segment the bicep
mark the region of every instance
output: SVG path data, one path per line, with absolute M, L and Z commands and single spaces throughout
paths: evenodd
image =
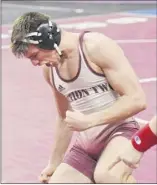
M 68 101 L 67 98 L 60 93 L 54 88 L 53 89 L 53 93 L 55 101 L 58 114 L 59 117 L 63 119 L 66 117 L 66 111 L 70 109 L 70 106 Z
M 120 59 L 124 60 L 120 62 L 118 62 L 117 58 L 116 61 L 121 64 L 119 64 L 119 65 L 114 62 L 110 63 L 108 67 L 104 67 L 103 70 L 104 73 L 108 81 L 114 90 L 118 92 L 121 95 L 131 95 L 142 90 L 141 88 L 141 84 L 140 86 L 139 81 L 134 71 L 129 63 L 125 57 Z
M 103 70 L 104 74 L 109 82 L 113 89 L 119 93 L 121 95 L 131 95 L 140 92 L 141 94 L 142 90 L 142 89 L 137 76 L 134 71 L 123 51 L 118 44 L 114 41 L 108 38 L 101 36 L 102 41 L 101 42 L 102 44 L 97 47 L 97 51 L 95 56 L 95 63 Z

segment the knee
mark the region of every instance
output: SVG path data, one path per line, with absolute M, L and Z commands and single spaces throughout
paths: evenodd
M 112 172 L 108 171 L 99 171 L 98 173 L 98 171 L 94 173 L 94 181 L 97 183 L 136 183 L 136 182 L 135 178 L 131 175 L 133 174 L 128 174 L 126 173 L 122 174 L 118 173 L 114 174 Z

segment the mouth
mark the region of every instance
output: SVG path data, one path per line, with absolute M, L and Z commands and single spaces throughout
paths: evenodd
M 47 63 L 45 64 L 47 67 L 51 67 L 53 65 L 51 63 Z
M 38 66 L 41 66 L 46 65 L 47 67 L 51 67 L 53 64 L 49 62 L 45 61 L 38 64 Z

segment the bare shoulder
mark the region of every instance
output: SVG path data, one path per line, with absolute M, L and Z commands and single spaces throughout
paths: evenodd
M 52 87 L 53 87 L 52 81 L 51 68 L 46 66 L 45 64 L 43 67 L 42 65 L 42 69 L 44 78 L 48 84 Z
M 96 32 L 88 32 L 90 33 L 86 33 L 84 37 L 84 42 L 88 49 L 96 49 L 98 46 L 102 45 L 106 45 L 108 46 L 113 44 L 113 43 L 117 44 L 116 43 L 114 40 L 107 36 L 102 33 Z
M 96 64 L 101 67 L 102 66 L 101 64 L 103 63 L 103 66 L 107 64 L 108 65 L 110 59 L 117 58 L 119 58 L 120 54 L 122 56 L 124 55 L 123 51 L 119 45 L 118 46 L 117 42 L 112 39 L 113 38 L 108 37 L 102 33 L 94 32 L 90 32 L 86 34 L 85 33 L 84 42 L 85 46 L 89 56 L 90 56 L 91 61 L 92 61 Z

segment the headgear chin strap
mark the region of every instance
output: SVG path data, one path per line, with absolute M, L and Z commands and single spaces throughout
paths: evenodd
M 58 46 L 59 46 L 61 39 L 61 31 L 57 26 L 57 24 L 49 20 L 48 23 L 44 24 L 42 24 L 38 27 L 36 32 L 28 33 L 22 41 L 24 42 L 38 45 L 39 48 L 50 50 L 56 49 L 56 50 L 61 56 L 61 52 Z

